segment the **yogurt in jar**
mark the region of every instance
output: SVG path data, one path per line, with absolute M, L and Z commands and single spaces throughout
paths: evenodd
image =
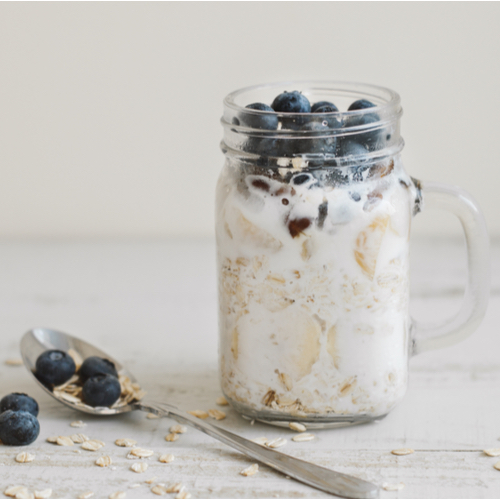
M 248 168 L 236 161 L 227 161 L 218 183 L 216 225 L 218 270 L 221 383 L 226 397 L 249 414 L 263 413 L 295 418 L 334 417 L 338 415 L 377 417 L 386 414 L 403 396 L 406 390 L 409 341 L 409 234 L 414 196 L 413 187 L 397 156 L 380 161 L 343 183 L 331 178 L 333 168 L 307 169 L 307 162 L 279 168 Z

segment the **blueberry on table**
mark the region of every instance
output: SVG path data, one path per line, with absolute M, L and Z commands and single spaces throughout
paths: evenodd
M 26 394 L 22 393 L 13 393 L 6 396 L 0 400 L 0 413 L 4 412 L 8 410 L 17 411 L 26 411 L 30 413 L 36 417 L 39 412 L 39 407 L 36 401 L 31 397 Z
M 62 384 L 69 380 L 76 372 L 76 366 L 74 360 L 65 352 L 58 350 L 49 350 L 42 353 L 37 359 L 35 367 L 36 369 L 35 374 L 39 381 L 48 387 L 57 386 Z
M 40 426 L 36 417 L 29 412 L 25 411 L 18 411 L 8 410 L 0 414 L 0 440 L 6 445 L 21 446 L 30 444 L 35 441 L 39 434 L 40 430 Z
M 246 109 L 261 111 L 267 112 L 265 113 L 258 113 L 254 114 L 250 113 L 241 113 L 239 119 L 240 123 L 251 128 L 271 130 L 276 130 L 278 126 L 278 117 L 273 108 L 263 103 L 253 103 L 246 106 Z
M 110 407 L 119 399 L 121 392 L 121 387 L 117 378 L 112 375 L 106 374 L 101 375 L 97 375 L 90 378 L 84 383 L 82 390 L 82 398 L 84 403 L 93 407 Z
M 92 377 L 99 375 L 104 375 L 108 374 L 118 378 L 118 374 L 114 363 L 107 359 L 96 356 L 92 356 L 85 359 L 80 368 L 78 373 L 83 382 Z
M 354 102 L 349 106 L 348 111 L 352 111 L 365 109 L 373 107 L 375 107 L 375 104 L 365 99 L 361 99 Z
M 286 91 L 276 97 L 273 102 L 271 106 L 274 111 L 281 113 L 307 113 L 311 112 L 311 106 L 307 98 L 302 94 L 298 91 L 286 92 Z
M 311 112 L 313 113 L 322 112 L 337 112 L 339 111 L 337 107 L 332 103 L 328 101 L 320 101 L 318 102 L 313 104 L 311 108 Z M 319 111 L 320 108 L 324 108 L 325 107 L 332 108 L 328 111 Z

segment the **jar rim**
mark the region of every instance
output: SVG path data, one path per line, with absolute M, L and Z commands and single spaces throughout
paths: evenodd
M 398 93 L 389 88 L 377 85 L 356 82 L 329 80 L 291 80 L 280 82 L 254 85 L 238 89 L 232 92 L 225 97 L 223 102 L 226 107 L 235 111 L 249 113 L 262 116 L 275 113 L 275 112 L 251 109 L 244 107 L 251 103 L 241 104 L 237 102 L 241 96 L 255 91 L 288 88 L 295 91 L 295 87 L 303 88 L 299 92 L 310 91 L 333 92 L 356 95 L 360 98 L 370 98 L 375 99 L 380 102 L 373 107 L 357 110 L 347 111 L 337 111 L 322 113 L 320 115 L 331 116 L 339 115 L 350 116 L 359 116 L 364 114 L 377 112 L 394 113 L 399 115 L 402 113 L 400 97 Z M 310 113 L 282 113 L 278 113 L 290 116 L 299 116 L 310 115 Z

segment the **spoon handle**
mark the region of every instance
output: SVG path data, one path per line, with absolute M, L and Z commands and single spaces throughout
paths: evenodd
M 301 482 L 331 494 L 349 498 L 379 498 L 379 486 L 352 476 L 341 473 L 292 457 L 246 439 L 215 425 L 208 423 L 170 405 L 165 403 L 136 403 L 136 408 L 144 411 L 153 413 L 159 416 L 172 418 L 180 423 L 189 425 L 211 436 L 254 459 L 259 461 Z

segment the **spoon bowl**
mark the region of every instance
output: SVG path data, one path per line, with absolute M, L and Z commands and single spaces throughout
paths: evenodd
M 39 381 L 35 374 L 36 368 L 36 361 L 40 354 L 47 350 L 59 350 L 67 352 L 71 349 L 75 351 L 84 359 L 91 356 L 96 356 L 107 359 L 113 362 L 119 374 L 129 377 L 132 383 L 137 383 L 136 378 L 117 360 L 108 354 L 94 346 L 78 338 L 59 331 L 46 328 L 34 328 L 26 333 L 21 340 L 21 353 L 24 364 L 29 371 L 33 374 L 36 381 L 42 389 L 63 404 L 73 409 L 90 414 L 99 415 L 114 415 L 129 412 L 136 409 L 135 405 L 129 404 L 113 408 L 101 407 L 94 408 L 87 405 L 79 405 L 65 399 L 60 398 L 51 390 Z
M 108 359 L 114 363 L 119 374 L 129 377 L 132 383 L 137 383 L 135 377 L 116 359 L 92 345 L 78 338 L 59 331 L 45 328 L 34 328 L 26 333 L 21 340 L 21 353 L 24 364 L 37 382 L 44 390 L 61 403 L 75 410 L 96 415 L 113 415 L 138 410 L 156 414 L 161 417 L 169 417 L 180 423 L 193 427 L 253 458 L 303 483 L 331 494 L 349 498 L 378 498 L 380 491 L 376 485 L 353 476 L 341 473 L 286 455 L 266 446 L 253 442 L 216 425 L 206 422 L 168 403 L 152 401 L 143 402 L 142 400 L 114 408 L 100 407 L 93 408 L 87 405 L 75 403 L 62 398 L 56 393 L 43 385 L 37 378 L 35 373 L 36 361 L 39 355 L 45 351 L 55 349 L 67 352 L 72 349 L 84 359 L 90 356 L 96 356 Z

